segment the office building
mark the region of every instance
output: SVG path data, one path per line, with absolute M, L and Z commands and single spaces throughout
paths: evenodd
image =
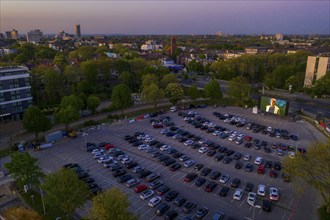
M 82 37 L 81 36 L 81 33 L 80 24 L 76 24 L 74 28 L 75 37 L 78 38 Z
M 316 80 L 318 80 L 323 77 L 326 73 L 328 71 L 330 71 L 330 61 L 329 57 L 324 57 L 308 56 L 306 68 L 305 78 L 304 83 L 304 87 L 305 87 L 309 88 L 313 86 Z
M 30 31 L 26 33 L 27 42 L 34 43 L 38 43 L 41 39 L 43 35 L 43 34 L 39 29 L 35 29 L 35 30 Z
M 11 31 L 6 31 L 5 33 L 6 39 L 12 39 L 11 36 Z
M 25 67 L 13 66 L 8 67 L 0 67 L 0 120 L 5 120 L 9 119 L 16 120 L 22 119 L 23 114 L 26 109 L 31 105 L 32 105 L 31 88 L 29 81 L 30 77 L 28 70 L 29 69 Z

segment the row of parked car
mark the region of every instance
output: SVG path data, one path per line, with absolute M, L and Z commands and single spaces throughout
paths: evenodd
M 197 207 L 197 203 L 193 201 L 188 201 L 184 198 L 179 196 L 179 192 L 172 190 L 169 186 L 165 185 L 163 181 L 158 180 L 153 182 L 149 186 L 150 190 L 147 190 L 148 186 L 137 186 L 138 190 L 135 192 L 140 192 L 140 190 L 144 190 L 141 195 L 145 199 L 152 197 L 155 193 L 158 195 L 150 199 L 148 205 L 151 207 L 157 207 L 155 211 L 155 215 L 163 215 L 166 211 L 165 219 L 171 219 L 179 214 L 177 210 L 167 211 L 170 209 L 170 205 L 166 203 L 162 203 L 163 200 L 161 196 L 165 194 L 165 201 L 169 202 L 173 201 L 174 206 L 178 207 L 182 207 L 182 213 L 189 214 Z M 191 160 L 188 156 L 184 155 L 168 145 L 161 143 L 157 141 L 153 138 L 146 134 L 142 132 L 137 132 L 133 135 L 127 135 L 123 138 L 132 144 L 140 140 L 151 144 L 151 146 L 143 147 L 141 148 L 142 145 L 137 146 L 139 150 L 143 150 L 148 153 L 154 158 L 155 158 L 166 166 L 170 166 L 170 170 L 174 171 L 182 167 L 181 163 L 177 162 L 174 158 L 178 158 L 180 162 L 183 162 L 185 167 L 189 167 L 195 164 L 195 161 Z M 203 206 L 195 212 L 194 218 L 200 219 L 207 215 L 209 211 L 208 207 Z M 214 213 L 215 219 L 222 219 L 224 215 L 223 211 Z M 194 219 L 191 217 L 187 217 L 184 219 Z M 159 147 L 159 151 L 155 150 Z M 145 198 L 145 194 L 149 195 Z M 152 151 L 153 148 L 156 152 Z

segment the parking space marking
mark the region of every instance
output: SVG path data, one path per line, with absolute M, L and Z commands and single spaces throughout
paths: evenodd
M 129 208 L 142 201 L 140 199 L 139 197 L 138 200 L 131 204 L 128 208 Z
M 246 198 L 245 200 L 244 198 L 240 205 L 241 206 L 246 202 Z

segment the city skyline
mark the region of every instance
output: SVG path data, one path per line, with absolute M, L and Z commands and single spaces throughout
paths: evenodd
M 233 1 L 221 0 L 205 1 L 193 0 L 167 1 L 133 0 L 120 2 L 115 0 L 91 1 L 15 1 L 1 0 L 0 29 L 1 33 L 15 29 L 21 34 L 39 28 L 44 34 L 55 34 L 63 30 L 68 33 L 74 34 L 74 24 L 81 24 L 81 35 L 92 34 L 214 34 L 219 31 L 228 34 L 273 34 L 277 33 L 290 34 L 330 34 L 330 2 L 322 0 L 288 1 Z

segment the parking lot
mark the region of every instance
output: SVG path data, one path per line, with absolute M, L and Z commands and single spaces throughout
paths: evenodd
M 182 219 L 186 216 L 193 216 L 196 210 L 202 206 L 208 207 L 210 211 L 204 219 L 211 219 L 214 212 L 221 211 L 225 213 L 225 218 L 240 219 L 299 219 L 293 212 L 297 213 L 298 209 L 304 210 L 302 206 L 297 206 L 300 197 L 295 195 L 292 182 L 284 182 L 279 174 L 276 179 L 269 176 L 270 169 L 266 169 L 265 174 L 258 174 L 256 164 L 252 172 L 245 172 L 244 165 L 248 163 L 241 158 L 243 166 L 240 170 L 235 168 L 236 159 L 226 165 L 221 161 L 215 161 L 214 156 L 210 156 L 198 152 L 198 149 L 193 149 L 174 139 L 160 133 L 161 129 L 153 129 L 148 119 L 131 122 L 124 120 L 109 126 L 100 126 L 96 129 L 86 130 L 85 135 L 74 139 L 65 139 L 54 147 L 38 152 L 33 152 L 33 156 L 39 158 L 40 166 L 47 172 L 59 170 L 64 163 L 79 163 L 84 169 L 89 171 L 90 176 L 94 178 L 96 183 L 104 189 L 116 186 L 123 190 L 131 203 L 129 210 L 140 215 L 140 219 L 161 219 L 155 215 L 155 209 L 148 206 L 149 199 L 145 200 L 140 199 L 138 194 L 134 192 L 134 188 L 128 188 L 123 184 L 118 183 L 109 169 L 105 168 L 93 158 L 91 153 L 86 151 L 85 146 L 87 142 L 109 142 L 122 150 L 131 158 L 146 169 L 161 175 L 160 179 L 173 190 L 179 191 L 179 197 L 183 197 L 190 201 L 195 201 L 198 207 L 189 214 L 184 214 L 181 207 L 174 206 L 172 202 L 167 202 L 171 206 L 170 210 L 175 209 L 180 213 L 178 219 Z M 322 141 L 325 139 L 323 135 L 317 132 L 315 128 L 305 122 L 293 122 L 273 116 L 253 115 L 250 109 L 244 109 L 231 107 L 223 108 L 209 108 L 193 109 L 203 117 L 218 125 L 249 135 L 254 139 L 264 140 L 268 142 L 284 143 L 295 146 L 307 148 L 308 143 L 318 140 Z M 134 135 L 135 132 L 144 132 L 159 141 L 172 147 L 212 170 L 221 172 L 230 176 L 230 180 L 225 184 L 220 183 L 218 178 L 214 181 L 218 184 L 212 192 L 205 192 L 206 183 L 199 187 L 194 184 L 197 178 L 190 182 L 185 182 L 184 178 L 188 173 L 195 172 L 200 176 L 200 172 L 194 170 L 194 166 L 187 168 L 183 166 L 175 172 L 171 171 L 168 166 L 164 166 L 157 158 L 153 158 L 151 154 L 134 147 L 123 138 L 127 135 Z M 184 121 L 182 117 L 175 113 L 167 112 L 177 127 L 240 153 L 244 155 L 248 154 L 252 156 L 251 163 L 259 156 L 268 161 L 281 161 L 285 156 L 278 156 L 273 148 L 270 153 L 250 148 L 244 147 L 245 142 L 239 145 L 226 139 L 222 139 L 193 126 Z M 244 189 L 246 182 L 252 182 L 254 186 L 253 192 L 256 192 L 259 184 L 265 185 L 267 190 L 265 198 L 269 198 L 269 187 L 278 187 L 280 194 L 280 200 L 272 203 L 272 212 L 266 212 L 261 209 L 263 197 L 258 197 L 255 208 L 247 203 L 247 194 L 245 190 L 241 201 L 233 200 L 234 189 L 230 185 L 233 178 L 238 178 L 242 181 L 238 187 Z M 214 111 L 238 115 L 249 121 L 258 123 L 275 128 L 286 129 L 291 133 L 300 136 L 298 141 L 280 139 L 259 133 L 254 133 L 244 127 L 237 127 L 226 123 L 213 115 Z M 224 184 L 231 189 L 226 197 L 219 196 L 219 192 Z M 91 205 L 90 201 L 84 207 L 79 209 L 79 213 L 83 216 L 88 214 Z M 207 182 L 211 181 L 210 174 L 205 177 Z M 135 173 L 129 171 L 133 176 L 138 177 Z M 146 183 L 144 179 L 140 179 L 141 183 Z M 179 163 L 184 164 L 177 159 Z

